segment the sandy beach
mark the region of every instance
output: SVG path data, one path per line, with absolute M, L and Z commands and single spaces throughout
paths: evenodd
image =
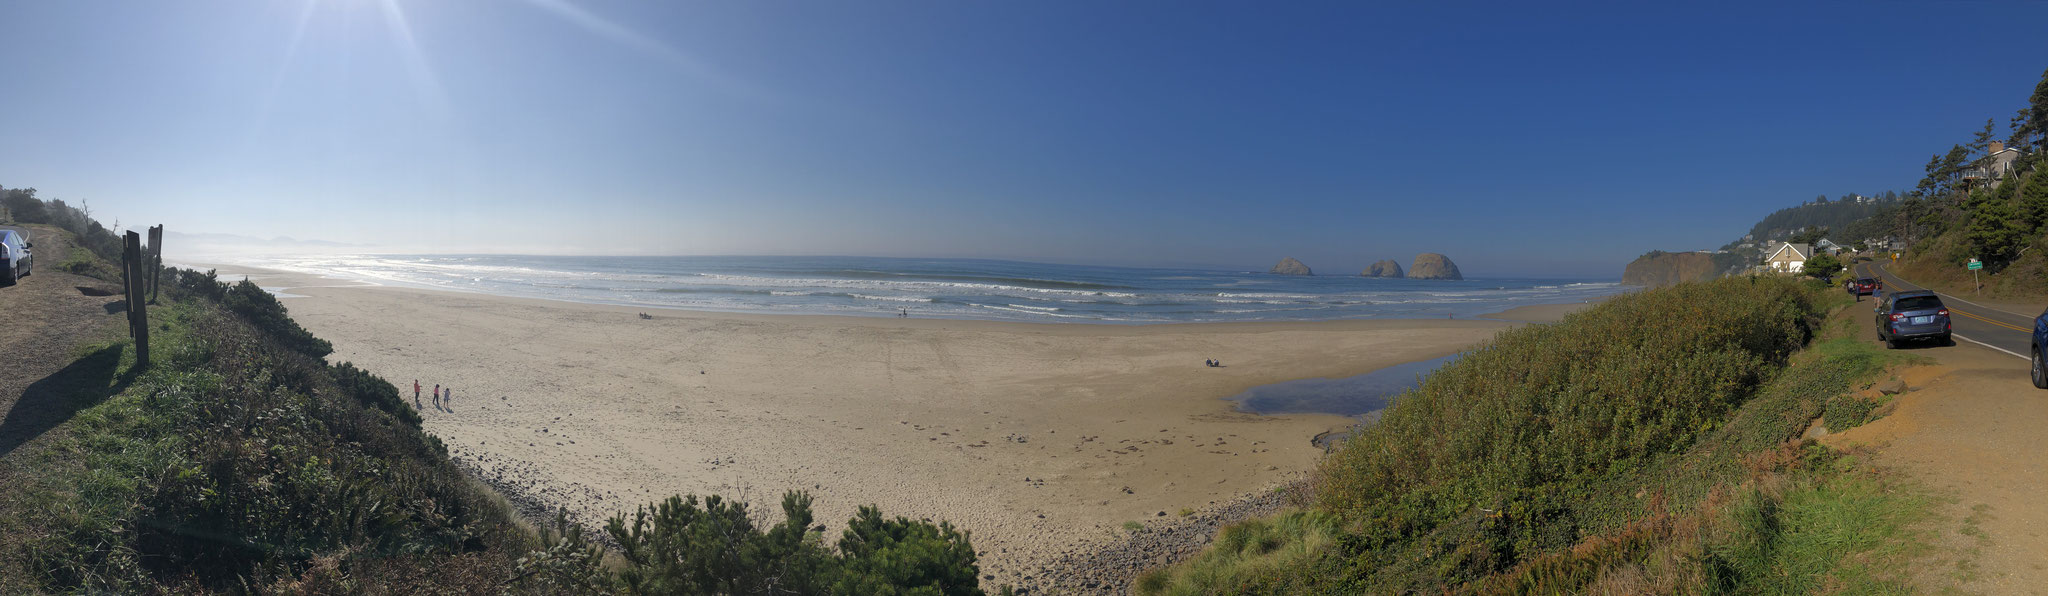
M 716 493 L 744 498 L 777 521 L 776 501 L 786 488 L 812 491 L 818 519 L 833 537 L 858 506 L 876 503 L 886 515 L 945 520 L 971 532 L 985 572 L 998 582 L 1023 584 L 1063 550 L 1117 536 L 1122 524 L 1210 506 L 1302 477 L 1321 455 L 1309 438 L 1350 419 L 1323 415 L 1258 416 L 1236 412 L 1227 398 L 1253 386 L 1301 378 L 1347 376 L 1460 351 L 1515 323 L 1499 320 L 1393 320 L 1128 326 L 815 316 L 755 315 L 640 309 L 354 284 L 257 270 L 259 284 L 290 288 L 285 303 L 300 323 L 335 345 L 334 361 L 352 361 L 409 391 L 412 382 L 453 388 L 452 411 L 438 411 L 422 396 L 427 429 L 445 440 L 457 457 L 537 498 L 564 505 L 591 521 L 670 495 Z M 1538 309 L 1516 318 L 1559 317 L 1568 308 Z

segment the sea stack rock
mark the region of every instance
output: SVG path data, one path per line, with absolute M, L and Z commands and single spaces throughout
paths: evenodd
M 1407 278 L 1414 279 L 1463 280 L 1462 276 L 1457 266 L 1446 256 L 1436 253 L 1424 253 L 1417 255 L 1412 265 L 1407 272 Z
M 1386 258 L 1373 264 L 1360 275 L 1367 277 L 1382 278 L 1404 278 L 1403 268 L 1395 261 Z
M 1313 274 L 1309 267 L 1292 257 L 1288 257 L 1283 259 L 1270 270 L 1271 274 L 1292 275 L 1302 275 L 1307 276 Z

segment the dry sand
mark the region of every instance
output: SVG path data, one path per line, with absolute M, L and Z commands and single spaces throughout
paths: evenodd
M 946 520 L 972 532 L 985 571 L 999 582 L 1024 584 L 1062 550 L 1112 537 L 1122 523 L 1219 503 L 1301 477 L 1321 455 L 1309 438 L 1351 420 L 1327 415 L 1259 416 L 1235 412 L 1227 398 L 1257 385 L 1310 377 L 1338 377 L 1455 353 L 1515 323 L 1494 320 L 1404 320 L 1122 326 L 814 316 L 750 315 L 628 308 L 351 284 L 288 274 L 265 274 L 259 284 L 291 288 L 285 303 L 298 321 L 337 348 L 332 361 L 352 361 L 408 390 L 412 382 L 453 387 L 452 412 L 435 411 L 424 397 L 426 426 L 463 459 L 489 472 L 511 473 L 526 490 L 597 519 L 676 493 L 717 493 L 745 498 L 779 522 L 776 503 L 785 488 L 812 491 L 817 517 L 834 537 L 858 506 L 877 503 L 886 515 Z M 1219 358 L 1227 367 L 1205 368 L 1204 358 Z

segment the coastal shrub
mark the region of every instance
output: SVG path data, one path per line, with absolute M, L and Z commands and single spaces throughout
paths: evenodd
M 36 197 L 34 188 L 0 189 L 0 203 L 17 223 L 34 223 L 54 225 L 72 234 L 74 246 L 83 247 L 106 261 L 117 262 L 121 259 L 122 239 L 93 219 L 89 207 L 73 207 L 58 199 L 45 200 Z
M 1823 416 L 1824 426 L 1831 432 L 1841 432 L 1865 424 L 1871 420 L 1873 411 L 1880 405 L 1877 401 L 1852 395 L 1841 395 L 1828 400 Z
M 82 247 L 72 246 L 65 260 L 58 263 L 55 268 L 63 272 L 95 278 L 100 280 L 117 282 L 121 280 L 121 272 Z
M 331 343 L 314 336 L 289 317 L 287 310 L 275 297 L 249 280 L 245 279 L 228 287 L 222 294 L 221 304 L 289 348 L 312 358 L 321 358 L 332 352 Z
M 359 403 L 379 409 L 417 428 L 423 421 L 418 411 L 405 403 L 397 387 L 382 378 L 356 367 L 350 362 L 344 362 L 332 368 L 332 377 L 339 388 Z
M 168 281 L 167 290 L 176 295 L 202 298 L 218 303 L 225 297 L 226 285 L 219 282 L 215 270 L 209 270 L 202 273 L 196 270 L 173 268 L 167 268 L 165 275 Z
M 1145 596 L 1177 596 L 1207 594 L 1300 593 L 1324 592 L 1313 585 L 1315 578 L 1302 570 L 1332 545 L 1342 530 L 1337 516 L 1314 510 L 1295 510 L 1270 518 L 1257 518 L 1230 525 L 1221 530 L 1212 545 L 1195 558 L 1172 570 L 1155 570 L 1140 576 L 1134 586 L 1135 593 Z
M 1812 336 L 1820 321 L 1816 299 L 1801 283 L 1781 279 L 1732 278 L 1625 295 L 1556 323 L 1512 329 L 1433 374 L 1322 463 L 1315 504 L 1343 517 L 1349 530 L 1337 542 L 1338 564 L 1349 581 L 1399 590 L 1458 583 L 1498 571 L 1519 558 L 1570 546 L 1603 520 L 1584 506 L 1598 501 L 1605 481 L 1683 450 L 1714 431 Z
M 75 416 L 71 449 L 83 456 L 80 467 L 60 472 L 77 491 L 44 495 L 36 524 L 53 529 L 22 548 L 41 590 L 124 593 L 273 591 L 311 593 L 494 591 L 513 575 L 513 556 L 533 546 L 501 502 L 466 479 L 434 441 L 408 422 L 349 395 L 328 365 L 290 348 L 214 303 L 172 300 L 151 311 L 161 330 L 150 338 L 159 362 L 147 370 L 134 369 L 130 351 L 115 350 L 127 372 L 110 379 L 105 400 Z
M 605 527 L 624 562 L 615 577 L 606 577 L 605 571 L 578 568 L 597 577 L 592 582 L 613 584 L 620 592 L 636 594 L 802 594 L 980 596 L 977 559 L 967 535 L 948 524 L 884 518 L 875 507 L 861 507 L 837 544 L 837 553 L 823 544 L 820 527 L 812 529 L 811 496 L 792 490 L 782 498 L 783 521 L 762 531 L 753 523 L 746 504 L 717 497 L 678 496 L 637 509 L 629 522 L 625 516 L 614 516 Z M 568 546 L 556 549 L 572 553 L 590 552 L 571 535 Z M 562 557 L 536 553 L 528 559 L 551 562 Z

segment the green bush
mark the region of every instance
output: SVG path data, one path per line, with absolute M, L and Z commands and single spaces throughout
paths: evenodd
M 1379 422 L 1354 437 L 1322 463 L 1316 505 L 1343 516 L 1354 531 L 1340 537 L 1338 555 L 1347 580 L 1399 591 L 1462 582 L 1497 571 L 1521 557 L 1571 546 L 1596 520 L 1583 507 L 1600 499 L 1604 481 L 1685 449 L 1715 429 L 1812 336 L 1820 320 L 1814 297 L 1800 283 L 1782 279 L 1732 278 L 1620 296 L 1556 324 L 1511 329 L 1438 371 L 1389 409 Z
M 377 408 L 417 428 L 423 421 L 418 411 L 405 403 L 397 387 L 382 378 L 356 367 L 350 362 L 344 362 L 332 368 L 333 379 L 342 391 L 361 404 Z
M 904 518 L 884 519 L 877 508 L 866 506 L 860 509 L 838 543 L 840 568 L 833 584 L 833 592 L 839 594 L 966 596 L 984 594 L 979 586 L 977 558 L 968 536 L 944 521 L 936 525 Z
M 65 260 L 57 264 L 56 268 L 61 271 L 108 281 L 121 281 L 122 276 L 119 270 L 98 257 L 86 249 L 74 246 Z
M 275 297 L 247 279 L 226 288 L 220 303 L 286 347 L 310 357 L 321 358 L 332 352 L 331 342 L 317 338 L 289 317 L 287 310 Z
M 1341 531 L 1338 517 L 1319 511 L 1290 511 L 1273 518 L 1247 520 L 1224 528 L 1211 546 L 1195 558 L 1177 567 L 1154 570 L 1139 577 L 1134 587 L 1137 594 L 1148 596 L 1174 595 L 1270 593 L 1312 593 L 1320 590 L 1312 585 L 1313 578 L 1302 570 L 1334 543 Z
M 977 563 L 968 536 L 943 523 L 937 525 L 900 518 L 885 520 L 877 509 L 865 506 L 851 519 L 835 553 L 824 545 L 818 531 L 812 528 L 811 497 L 793 490 L 783 496 L 784 521 L 763 531 L 755 526 L 744 504 L 712 495 L 700 501 L 696 496 L 676 497 L 636 510 L 629 524 L 625 516 L 612 517 L 605 530 L 618 545 L 623 566 L 614 577 L 595 567 L 581 567 L 572 577 L 588 578 L 569 582 L 538 575 L 556 583 L 612 584 L 626 594 L 713 594 L 980 595 Z M 571 546 L 561 550 L 573 553 L 588 552 L 584 547 Z M 533 560 L 561 560 L 536 553 Z
M 1823 416 L 1824 426 L 1831 432 L 1840 432 L 1863 425 L 1871 420 L 1873 411 L 1880 405 L 1878 402 L 1852 395 L 1839 395 L 1828 400 Z
M 438 587 L 458 592 L 492 589 L 511 575 L 513 555 L 531 550 L 530 538 L 515 525 L 501 501 L 468 480 L 434 439 L 402 417 L 346 395 L 389 385 L 350 368 L 351 389 L 335 377 L 337 369 L 283 345 L 211 302 L 171 301 L 151 311 L 163 330 L 151 338 L 159 362 L 145 372 L 129 367 L 133 385 L 115 385 L 112 399 L 78 414 L 75 433 L 86 462 L 77 479 L 78 494 L 57 499 L 49 512 L 56 530 L 27 547 L 39 584 L 52 591 L 117 592 L 239 592 L 262 586 L 283 591 L 357 592 L 367 583 L 398 593 Z

